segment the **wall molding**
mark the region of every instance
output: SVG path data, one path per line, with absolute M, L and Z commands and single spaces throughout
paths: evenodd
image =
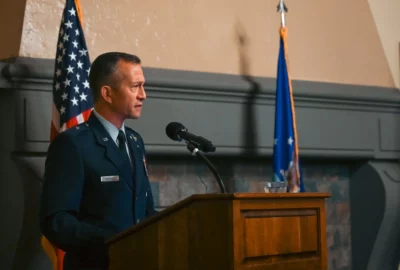
M 179 154 L 188 153 L 184 145 L 169 140 L 164 133 L 165 126 L 171 121 L 180 121 L 192 132 L 210 139 L 217 147 L 216 155 L 251 155 L 270 156 L 272 153 L 275 93 L 275 78 L 254 77 L 250 83 L 243 76 L 152 68 L 145 68 L 147 98 L 141 119 L 133 121 L 129 120 L 127 124 L 142 134 L 149 154 Z M 389 88 L 304 81 L 293 81 L 299 138 L 300 156 L 320 158 L 398 159 L 400 154 L 400 92 L 395 88 Z M 45 153 L 48 146 L 49 123 L 51 116 L 51 92 L 54 67 L 54 59 L 15 58 L 6 62 L 0 62 L 0 89 L 12 89 L 15 102 L 15 111 L 17 135 L 14 151 L 19 152 Z

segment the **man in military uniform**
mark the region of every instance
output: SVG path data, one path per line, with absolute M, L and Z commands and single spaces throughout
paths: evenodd
M 107 269 L 107 250 L 105 241 L 112 236 L 136 224 L 147 217 L 156 213 L 146 167 L 146 155 L 143 140 L 137 132 L 124 125 L 124 119 L 136 119 L 140 117 L 143 102 L 146 98 L 144 87 L 145 80 L 140 59 L 136 56 L 123 53 L 112 52 L 99 55 L 92 64 L 89 78 L 94 100 L 94 108 L 88 121 L 62 132 L 54 139 L 49 148 L 45 166 L 44 183 L 41 197 L 40 226 L 43 234 L 51 243 L 65 251 L 64 269 Z

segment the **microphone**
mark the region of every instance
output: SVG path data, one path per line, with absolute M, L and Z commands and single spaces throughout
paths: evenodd
M 168 137 L 172 140 L 177 141 L 181 141 L 182 139 L 193 145 L 200 150 L 206 153 L 209 152 L 215 152 L 216 149 L 212 142 L 200 136 L 197 136 L 190 133 L 188 131 L 181 123 L 176 122 L 172 122 L 167 125 L 166 129 L 166 133 Z
M 221 193 L 226 193 L 226 189 L 222 180 L 216 169 L 202 152 L 214 152 L 216 149 L 211 142 L 204 138 L 199 136 L 194 135 L 188 132 L 188 130 L 180 123 L 176 122 L 172 122 L 167 125 L 166 129 L 166 133 L 168 137 L 172 140 L 177 141 L 185 140 L 187 143 L 187 147 L 190 152 L 195 156 L 199 156 L 205 163 L 215 176 L 217 181 L 220 188 Z

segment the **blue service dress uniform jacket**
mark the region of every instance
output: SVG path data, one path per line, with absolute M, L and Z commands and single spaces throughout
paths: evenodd
M 59 134 L 49 146 L 46 162 L 39 217 L 41 230 L 48 240 L 66 252 L 64 260 L 64 269 L 107 269 L 107 250 L 104 242 L 112 236 L 129 228 L 144 219 L 156 213 L 146 167 L 146 154 L 143 140 L 138 133 L 125 126 L 126 137 L 130 150 L 133 166 L 121 155 L 121 151 L 93 112 L 88 121 Z

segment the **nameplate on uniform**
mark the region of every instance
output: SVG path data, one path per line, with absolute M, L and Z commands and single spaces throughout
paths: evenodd
M 119 175 L 115 175 L 117 176 L 101 176 L 101 182 L 115 182 L 119 181 Z

